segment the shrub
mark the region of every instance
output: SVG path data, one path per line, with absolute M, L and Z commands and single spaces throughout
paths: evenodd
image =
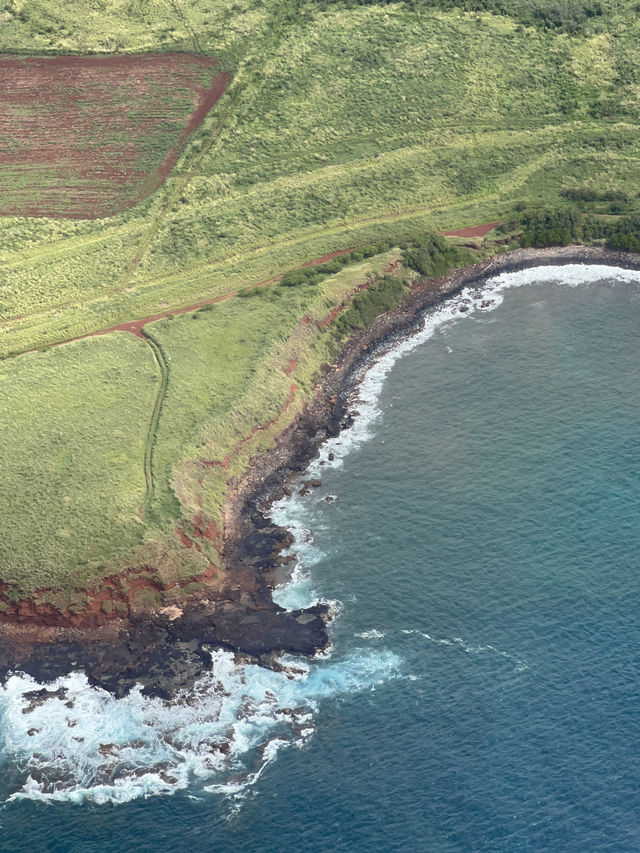
M 521 220 L 523 225 L 522 246 L 528 247 L 564 246 L 580 240 L 583 235 L 583 222 L 581 214 L 574 208 L 548 208 L 529 213 L 525 213 Z
M 608 224 L 608 232 L 606 244 L 609 248 L 625 250 L 640 251 L 640 214 L 636 213 L 623 218 L 614 223 Z
M 359 328 L 365 328 L 372 325 L 374 321 L 379 315 L 396 307 L 400 302 L 406 288 L 400 279 L 390 276 L 385 276 L 366 290 L 362 291 L 356 295 L 348 309 L 338 317 L 334 327 L 339 334 L 343 334 Z

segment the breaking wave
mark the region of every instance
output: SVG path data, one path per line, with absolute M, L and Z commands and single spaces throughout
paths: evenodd
M 83 674 L 71 674 L 43 687 L 28 676 L 15 674 L 0 689 L 0 716 L 3 760 L 13 766 L 12 774 L 3 781 L 4 800 L 31 799 L 47 801 L 121 803 L 143 796 L 172 794 L 181 791 L 222 793 L 235 800 L 241 800 L 282 747 L 303 747 L 314 732 L 318 701 L 368 689 L 400 674 L 400 659 L 384 649 L 376 653 L 356 650 L 343 661 L 288 661 L 287 672 L 274 672 L 252 664 L 237 664 L 231 652 L 214 652 L 212 672 L 171 701 L 145 697 L 138 688 L 119 700 L 102 689 L 91 687 Z
M 524 672 L 529 668 L 527 663 L 510 653 L 499 649 L 491 644 L 475 644 L 467 641 L 460 637 L 435 637 L 423 631 L 416 629 L 402 629 L 401 633 L 410 636 L 416 636 L 436 645 L 453 647 L 471 655 L 492 654 L 505 659 L 513 664 L 513 673 L 519 673 Z
M 487 279 L 481 285 L 465 287 L 459 294 L 450 298 L 439 307 L 427 313 L 420 329 L 404 338 L 391 343 L 390 347 L 377 356 L 356 376 L 350 408 L 353 418 L 352 425 L 324 443 L 317 458 L 310 463 L 305 476 L 318 477 L 326 467 L 342 467 L 344 458 L 351 452 L 371 437 L 373 425 L 381 413 L 378 403 L 385 379 L 398 360 L 431 338 L 437 329 L 449 323 L 471 317 L 478 312 L 494 310 L 502 304 L 504 291 L 512 288 L 551 283 L 572 287 L 592 285 L 604 280 L 626 283 L 638 283 L 640 272 L 603 265 L 568 264 L 564 265 L 536 267 L 498 275 Z M 286 507 L 288 498 L 280 505 Z

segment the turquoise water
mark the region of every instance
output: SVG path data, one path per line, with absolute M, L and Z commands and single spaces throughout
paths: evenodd
M 133 696 L 121 703 L 88 688 L 79 675 L 62 680 L 74 707 L 54 699 L 24 715 L 26 679 L 15 677 L 0 696 L 3 749 L 1 796 L 11 799 L 0 812 L 0 849 L 10 851 L 467 851 L 631 851 L 640 849 L 640 371 L 640 287 L 633 275 L 577 267 L 518 273 L 501 284 L 543 281 L 528 287 L 492 288 L 490 310 L 478 310 L 475 294 L 443 311 L 418 338 L 373 366 L 359 392 L 361 416 L 314 464 L 323 488 L 274 507 L 274 516 L 293 525 L 300 562 L 297 584 L 279 593 L 291 607 L 319 597 L 336 602 L 332 655 L 290 676 L 234 666 L 229 656 L 219 655 L 212 677 L 174 707 Z M 116 756 L 98 753 L 106 742 L 116 744 Z M 226 738 L 231 754 L 216 753 L 215 744 Z

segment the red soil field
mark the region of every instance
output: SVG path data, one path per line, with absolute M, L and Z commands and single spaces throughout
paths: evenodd
M 0 215 L 41 216 L 88 219 L 111 215 L 140 201 L 161 185 L 177 161 L 182 146 L 224 92 L 230 80 L 229 74 L 216 72 L 217 61 L 212 58 L 176 53 L 132 56 L 21 58 L 0 57 Z
M 500 224 L 499 220 L 486 224 L 448 231 L 440 232 L 443 236 L 472 237 L 483 237 Z

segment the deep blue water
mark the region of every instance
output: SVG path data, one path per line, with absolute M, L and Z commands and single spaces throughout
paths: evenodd
M 341 602 L 331 659 L 314 665 L 307 685 L 275 688 L 313 697 L 313 734 L 280 752 L 241 797 L 205 792 L 197 781 L 172 796 L 141 797 L 125 804 L 11 801 L 0 812 L 0 849 L 10 851 L 314 851 L 635 851 L 640 844 L 640 285 L 630 280 L 561 288 L 550 282 L 505 291 L 500 307 L 439 326 L 428 340 L 396 362 L 378 394 L 379 416 L 370 423 L 368 441 L 340 437 L 343 458 L 337 466 L 322 465 L 323 488 L 278 510 L 314 534 L 301 548 L 309 577 L 282 596 L 294 603 L 312 593 Z M 23 746 L 5 747 L 6 794 L 16 790 L 30 756 Z M 18 724 L 5 705 L 3 723 L 16 739 Z M 52 727 L 62 719 L 51 711 Z

